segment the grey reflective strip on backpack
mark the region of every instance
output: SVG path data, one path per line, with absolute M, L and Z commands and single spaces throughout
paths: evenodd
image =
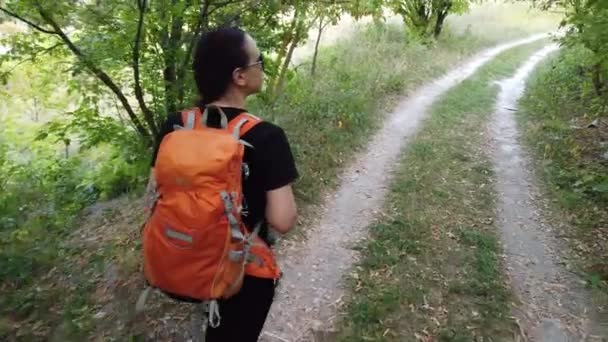
M 249 120 L 247 119 L 243 119 L 239 121 L 234 128 L 233 132 L 232 133 L 235 139 L 240 139 L 240 132 L 242 128 Z
M 253 149 L 254 148 L 251 144 L 244 140 L 240 139 L 240 132 L 242 128 L 249 120 L 247 119 L 241 119 L 237 124 L 234 129 L 232 133 L 234 138 L 238 140 L 242 145 L 249 147 Z
M 219 311 L 219 304 L 216 299 L 209 301 L 204 301 L 199 305 L 201 305 L 203 318 L 202 319 L 202 342 L 204 342 L 206 338 L 206 333 L 209 326 L 213 328 L 217 328 L 220 324 L 221 318 Z
M 261 230 L 263 223 L 263 221 L 260 221 L 255 225 L 253 230 L 252 233 L 253 236 L 257 236 Z
M 214 300 L 210 302 L 209 307 L 209 323 L 212 328 L 217 328 L 220 324 L 221 317 L 219 311 L 219 304 L 217 300 Z
M 208 108 L 205 108 L 204 112 L 203 112 L 201 120 L 201 124 L 204 126 L 208 126 Z
M 231 230 L 231 236 L 234 241 L 241 241 L 245 239 L 245 238 L 244 234 L 240 231 L 238 222 L 234 215 L 231 213 L 227 213 L 227 215 Z
M 228 120 L 226 115 L 222 109 L 220 108 L 222 107 L 217 107 L 217 109 L 219 112 L 221 117 L 221 121 L 220 122 L 221 128 L 226 128 L 228 124 Z
M 188 243 L 192 244 L 193 240 L 192 236 L 186 234 L 181 232 L 176 231 L 170 228 L 166 228 L 165 230 L 165 234 L 169 237 L 178 240 Z
M 243 145 L 251 148 L 254 149 L 254 146 L 250 144 L 246 141 L 241 139 L 239 139 L 239 143 Z
M 264 263 L 261 257 L 258 256 L 253 254 L 249 254 L 247 259 L 246 262 L 249 263 L 256 263 L 258 266 L 263 267 L 264 265 Z
M 245 241 L 244 250 L 243 248 L 244 255 L 244 259 L 245 263 L 249 263 L 254 262 L 263 267 L 263 260 L 259 257 L 250 253 L 251 247 L 255 245 L 255 240 L 258 235 L 262 225 L 261 222 L 256 225 L 251 233 L 247 237 Z
M 140 313 L 144 311 L 145 307 L 145 304 L 150 293 L 153 289 L 152 287 L 148 286 L 146 286 L 146 287 L 142 292 L 138 298 L 136 304 L 136 313 Z
M 250 174 L 250 169 L 248 163 L 244 162 L 243 162 L 241 166 L 242 172 L 244 179 L 248 179 L 248 178 Z
M 220 124 L 221 128 L 226 128 L 228 124 L 228 120 L 226 115 L 222 109 L 220 107 L 216 106 L 207 106 L 204 111 L 202 117 L 202 123 L 204 126 L 208 126 L 209 108 L 216 108 L 218 111 L 220 115 Z
M 148 219 L 152 214 L 152 212 L 155 207 L 157 202 L 160 197 L 160 195 L 157 190 L 158 186 L 154 175 L 153 168 L 150 173 L 149 179 L 147 184 L 144 198 L 145 208 L 149 210 L 149 214 Z
M 245 251 L 230 251 L 229 254 L 229 259 L 233 262 L 239 262 L 243 261 L 244 255 L 245 255 Z
M 238 220 L 236 218 L 234 215 L 234 208 L 231 197 L 227 192 L 221 192 L 220 195 L 224 203 L 225 207 L 225 213 L 229 222 L 231 231 L 231 238 L 235 241 L 243 241 L 245 238 L 244 234 L 241 232 Z
M 190 130 L 194 129 L 195 123 L 195 113 L 194 111 L 190 111 L 187 115 L 187 120 L 185 126 L 186 129 L 190 129 Z
M 226 212 L 231 212 L 233 209 L 233 205 L 230 196 L 227 191 L 221 191 L 220 194 L 221 198 L 224 203 Z

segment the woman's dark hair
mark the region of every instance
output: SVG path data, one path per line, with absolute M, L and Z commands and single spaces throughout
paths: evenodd
M 201 105 L 206 105 L 219 99 L 227 90 L 232 80 L 232 73 L 237 68 L 245 66 L 248 62 L 248 56 L 244 48 L 246 33 L 240 29 L 231 27 L 222 27 L 204 34 L 200 39 L 197 45 L 192 66 L 195 80 L 201 99 Z

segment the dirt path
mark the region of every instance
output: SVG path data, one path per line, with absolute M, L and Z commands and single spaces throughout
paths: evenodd
M 596 333 L 592 317 L 593 308 L 583 287 L 584 282 L 563 268 L 560 253 L 560 243 L 553 235 L 553 229 L 548 215 L 544 210 L 535 181 L 531 173 L 531 164 L 518 141 L 519 137 L 513 111 L 524 91 L 525 81 L 539 61 L 558 48 L 554 46 L 548 46 L 535 54 L 520 68 L 512 78 L 499 82 L 501 89 L 497 102 L 497 107 L 491 126 L 494 168 L 496 173 L 499 197 L 498 210 L 499 225 L 504 246 L 507 271 L 514 289 L 522 303 L 521 310 L 518 314 L 524 332 L 532 341 L 599 341 L 601 338 L 590 336 Z
M 326 199 L 317 225 L 307 228 L 309 238 L 292 248 L 280 248 L 279 254 L 284 276 L 262 337 L 261 341 L 287 341 L 332 340 L 331 336 L 319 337 L 330 334 L 334 316 L 344 294 L 341 282 L 343 275 L 355 264 L 357 255 L 351 247 L 358 241 L 366 236 L 366 228 L 373 220 L 376 213 L 380 208 L 390 180 L 388 176 L 408 138 L 413 135 L 425 116 L 426 111 L 435 100 L 446 91 L 472 75 L 480 67 L 505 50 L 547 37 L 544 33 L 527 38 L 504 44 L 480 53 L 463 65 L 453 70 L 443 77 L 418 90 L 399 104 L 394 112 L 389 115 L 385 124 L 371 140 L 368 149 L 359 155 L 341 177 L 341 184 L 334 195 Z

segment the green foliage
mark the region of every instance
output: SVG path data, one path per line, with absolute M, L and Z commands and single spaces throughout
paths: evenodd
M 149 168 L 149 156 L 137 145 L 124 145 L 121 150 L 107 145 L 86 150 L 66 158 L 49 139 L 35 141 L 33 136 L 16 138 L 6 131 L 0 134 L 0 247 L 0 288 L 4 295 L 0 299 L 0 316 L 9 316 L 11 321 L 53 322 L 53 326 L 60 325 L 63 335 L 70 336 L 69 340 L 82 340 L 91 327 L 91 307 L 87 306 L 94 279 L 65 268 L 69 267 L 66 261 L 74 255 L 78 256 L 85 255 L 71 243 L 82 209 L 101 199 L 111 198 L 142 185 L 144 181 L 143 176 Z M 59 274 L 73 274 L 75 286 L 49 287 L 48 278 Z M 46 317 L 53 307 L 61 307 L 56 317 Z M 33 334 L 39 335 L 41 331 L 21 331 L 26 339 Z M 11 324 L 6 332 L 0 331 L 0 337 L 14 329 Z M 74 288 L 79 292 L 74 294 L 69 291 Z M 19 144 L 30 145 L 26 149 Z M 130 138 L 137 142 L 141 140 Z
M 81 95 L 95 94 L 93 101 L 80 101 L 80 108 L 73 114 L 82 114 L 87 121 L 93 116 L 109 115 L 114 118 L 124 115 L 146 145 L 150 146 L 166 113 L 191 105 L 196 98 L 190 67 L 194 46 L 201 33 L 216 26 L 236 23 L 256 38 L 261 48 L 268 54 L 276 53 L 275 65 L 282 65 L 281 71 L 275 74 L 276 79 L 271 83 L 279 86 L 286 75 L 292 50 L 305 39 L 310 26 L 322 12 L 336 19 L 342 11 L 358 15 L 368 10 L 361 7 L 358 1 L 335 2 L 313 1 L 221 1 L 206 0 L 201 3 L 187 0 L 175 1 L 153 1 L 139 0 L 135 2 L 114 1 L 78 2 L 62 2 L 33 0 L 5 2 L 0 8 L 4 14 L 26 23 L 32 28 L 31 32 L 11 35 L 4 43 L 12 49 L 3 59 L 34 58 L 39 55 L 49 53 L 62 58 L 63 70 L 71 76 L 69 89 Z M 115 109 L 106 104 L 116 101 Z M 99 109 L 105 104 L 106 114 Z M 92 128 L 87 131 L 92 134 L 96 130 Z
M 9 169 L 11 178 L 5 182 L 0 200 L 0 212 L 2 216 L 0 223 L 0 277 L 4 282 L 13 283 L 16 287 L 30 278 L 40 270 L 45 269 L 54 262 L 56 251 L 51 250 L 54 239 L 60 237 L 65 230 L 70 227 L 73 216 L 83 207 L 91 203 L 97 197 L 91 190 L 79 183 L 79 159 L 59 159 L 47 154 L 43 156 L 42 152 L 29 162 L 24 164 L 16 163 L 5 164 L 2 171 Z
M 132 156 L 147 156 L 142 149 L 134 149 L 135 154 L 128 154 L 121 151 L 113 151 L 108 159 L 104 160 L 100 167 L 90 176 L 91 182 L 99 192 L 100 199 L 109 199 L 117 197 L 122 194 L 140 191 L 146 183 L 150 167 L 150 162 L 149 158 L 136 158 Z
M 583 48 L 592 52 L 592 55 L 587 58 L 585 64 L 580 64 L 589 70 L 589 75 L 596 94 L 604 103 L 608 103 L 608 34 L 608 2 L 600 0 L 547 0 L 539 2 L 541 6 L 547 9 L 560 8 L 564 10 L 565 14 L 565 18 L 561 25 L 567 29 L 565 36 L 560 39 L 563 45 L 575 48 Z
M 594 0 L 588 1 L 577 0 L 572 2 L 572 8 L 567 17 L 567 24 L 572 26 L 569 32 L 563 40 L 565 44 L 571 46 L 582 45 L 594 53 L 589 65 L 592 71 L 591 77 L 597 96 L 603 98 L 603 102 L 608 102 L 608 38 L 606 34 L 608 31 L 608 2 Z
M 590 73 L 583 65 L 595 59 L 591 51 L 579 47 L 569 49 L 558 57 L 551 65 L 550 69 L 545 68 L 530 84 L 530 94 L 525 100 L 527 111 L 535 115 L 529 118 L 538 124 L 529 127 L 528 132 L 538 138 L 535 142 L 545 158 L 556 164 L 549 165 L 552 170 L 552 179 L 556 186 L 567 191 L 573 191 L 572 200 L 567 202 L 576 207 L 580 199 L 586 198 L 608 207 L 608 194 L 605 186 L 608 182 L 608 174 L 603 164 L 601 142 L 602 127 L 595 128 L 586 128 L 595 118 L 601 118 L 605 113 L 606 108 L 603 99 L 597 97 Z
M 394 12 L 402 17 L 406 26 L 415 37 L 420 37 L 425 38 L 432 35 L 436 37 L 440 35 L 443 29 L 444 21 L 450 13 L 462 14 L 469 10 L 471 0 L 388 0 L 388 5 Z
M 292 1 L 288 0 L 260 1 L 234 1 L 220 2 L 209 0 L 198 3 L 186 0 L 168 2 L 139 0 L 130 4 L 123 1 L 69 2 L 58 4 L 54 1 L 26 0 L 4 2 L 0 9 L 3 14 L 30 25 L 31 31 L 9 36 L 4 43 L 12 49 L 3 59 L 18 60 L 25 58 L 33 59 L 45 54 L 56 56 L 63 65 L 54 65 L 70 76 L 68 84 L 70 91 L 84 97 L 79 103 L 79 108 L 70 113 L 89 122 L 95 116 L 117 117 L 125 116 L 145 144 L 152 145 L 159 127 L 166 114 L 191 104 L 195 98 L 190 65 L 194 45 L 201 32 L 221 24 L 238 24 L 255 37 L 264 51 L 274 57 L 269 99 L 274 99 L 280 92 L 287 77 L 293 49 L 305 40 L 309 30 L 316 21 L 335 22 L 343 12 L 358 18 L 366 14 L 380 18 L 386 5 L 402 14 L 413 31 L 427 30 L 432 20 L 435 37 L 440 34 L 447 13 L 461 13 L 468 8 L 468 0 L 419 0 L 411 2 L 372 0 L 329 1 Z M 79 124 L 89 134 L 95 134 L 97 128 Z M 66 135 L 72 126 L 67 124 L 62 127 Z M 94 93 L 96 98 L 87 100 L 85 95 Z M 114 100 L 115 106 L 108 106 Z
M 126 135 L 120 149 L 110 146 L 85 149 L 66 158 L 62 144 L 55 144 L 55 132 L 43 139 L 36 131 L 37 124 L 18 124 L 9 117 L 4 117 L 0 131 L 0 276 L 2 284 L 16 291 L 27 285 L 42 271 L 48 271 L 62 255 L 63 250 L 59 242 L 72 231 L 74 219 L 81 210 L 100 198 L 110 198 L 142 185 L 149 165 L 149 157 L 136 138 Z

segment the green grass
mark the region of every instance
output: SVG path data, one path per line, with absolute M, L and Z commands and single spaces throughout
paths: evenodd
M 498 89 L 491 82 L 511 75 L 521 63 L 546 41 L 512 49 L 502 54 L 478 71 L 475 75 L 447 93 L 432 109 L 430 117 L 405 152 L 388 199 L 386 213 L 371 229 L 371 237 L 363 250 L 364 258 L 351 281 L 353 294 L 341 325 L 341 341 L 416 341 L 418 336 L 441 341 L 471 341 L 479 338 L 496 340 L 511 339 L 516 330 L 509 313 L 510 294 L 504 283 L 499 256 L 500 250 L 493 225 L 494 201 L 491 164 L 483 151 L 485 124 L 493 110 Z
M 604 303 L 608 303 L 608 218 L 608 161 L 603 155 L 608 152 L 608 148 L 605 143 L 608 139 L 608 127 L 590 128 L 586 127 L 596 118 L 606 118 L 608 103 L 595 95 L 586 66 L 590 64 L 592 55 L 582 47 L 566 48 L 539 67 L 531 78 L 517 115 L 524 138 L 537 160 L 537 168 L 547 194 L 551 200 L 556 222 L 567 222 L 560 235 L 568 237 L 576 264 L 585 271 L 588 284 Z

